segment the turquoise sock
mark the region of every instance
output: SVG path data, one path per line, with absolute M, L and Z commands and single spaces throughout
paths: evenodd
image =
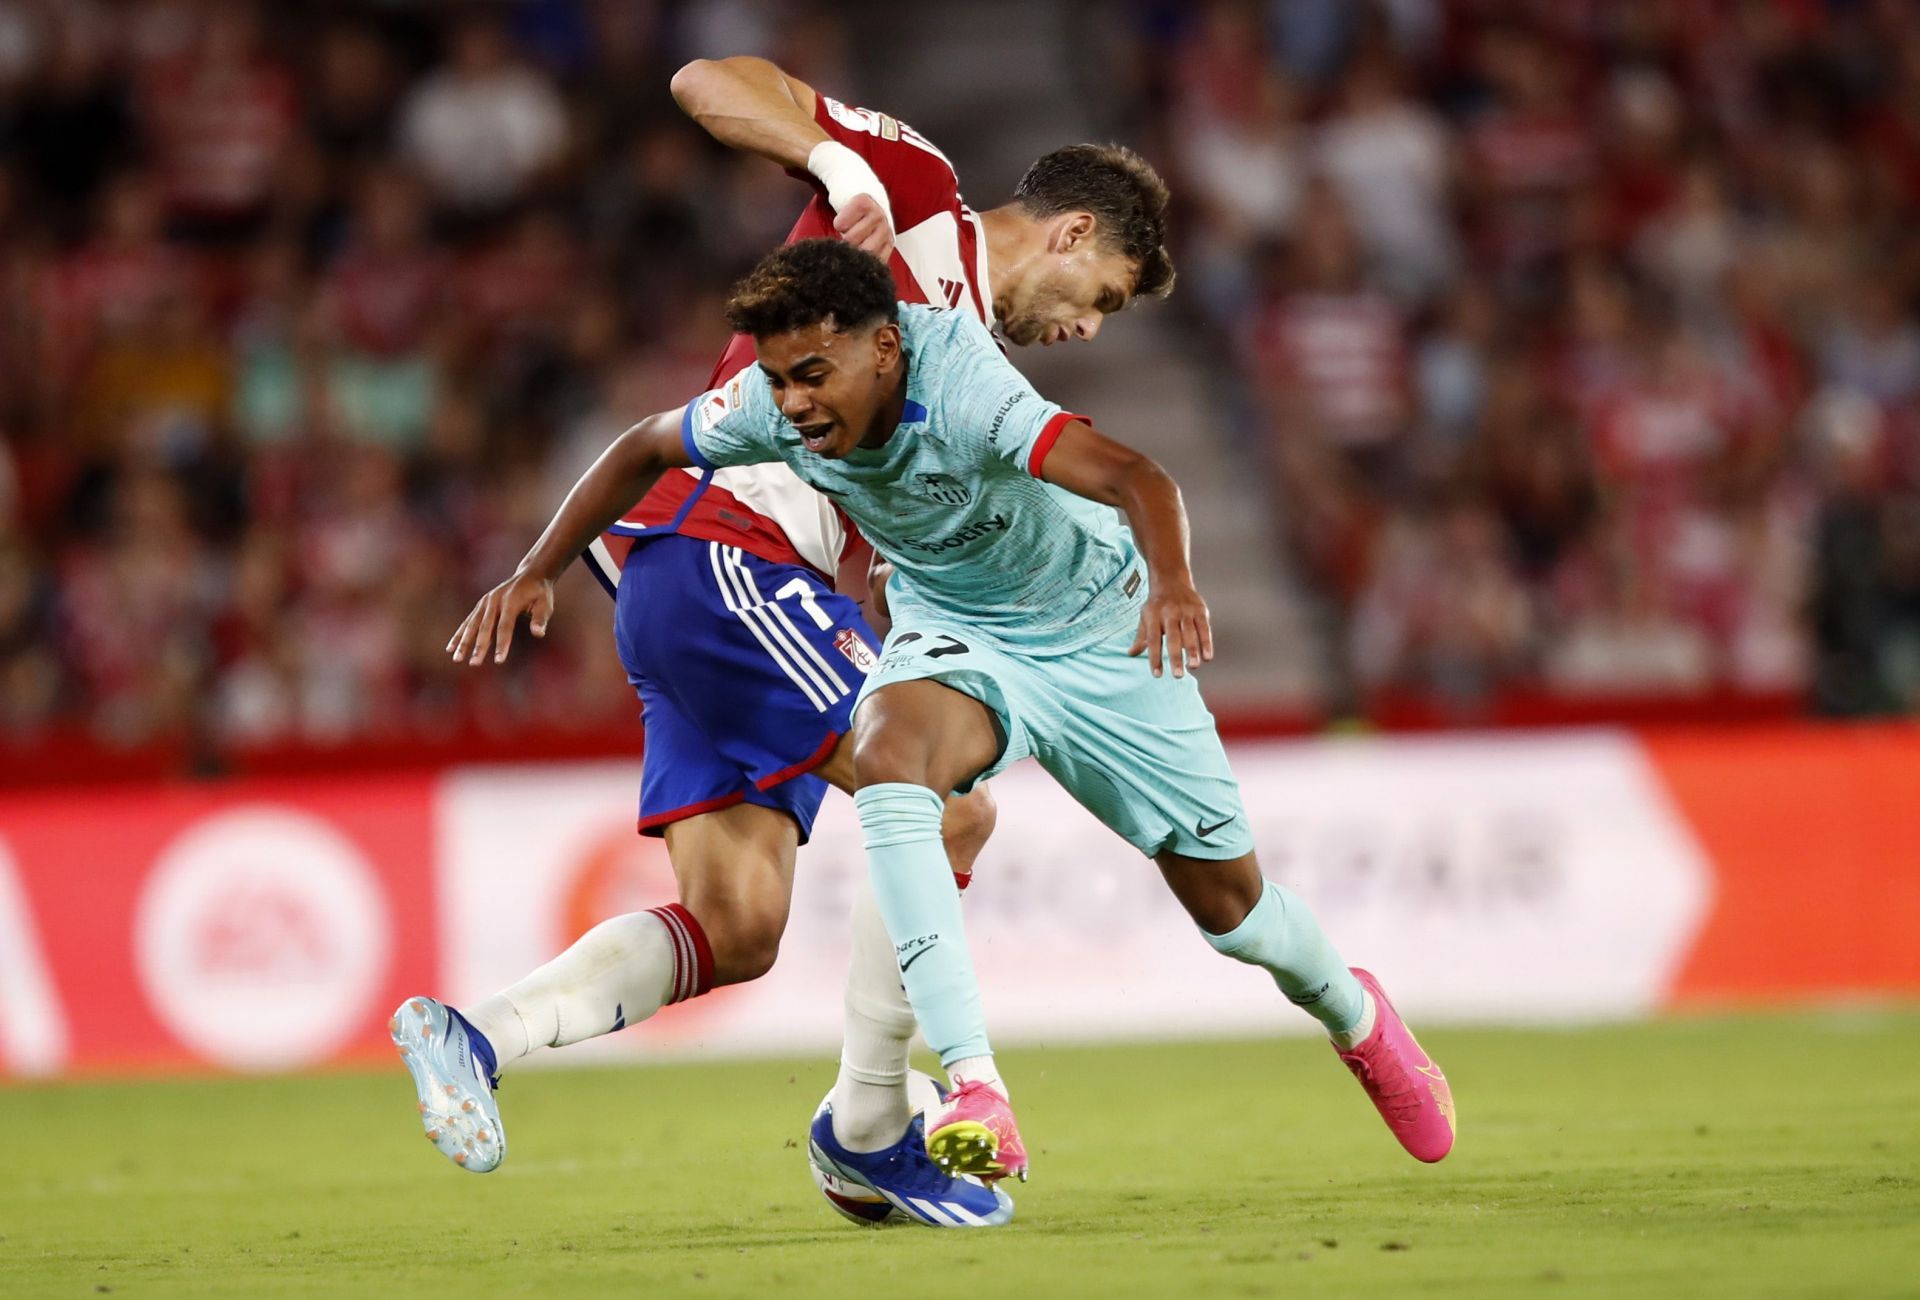
M 938 1053 L 943 1065 L 965 1058 L 991 1055 L 977 982 L 965 936 L 959 897 L 941 835 L 943 800 L 926 786 L 885 782 L 863 788 L 854 796 L 881 916 L 892 939 L 908 997 L 928 1046 Z
M 1214 949 L 1239 961 L 1266 968 L 1288 1000 L 1308 1011 L 1332 1033 L 1345 1033 L 1359 1023 L 1365 1008 L 1365 993 L 1320 927 L 1305 901 L 1269 880 L 1260 899 L 1239 926 L 1223 936 L 1201 931 Z

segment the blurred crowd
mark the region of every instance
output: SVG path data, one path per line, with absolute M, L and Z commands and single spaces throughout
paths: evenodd
M 1920 6 L 1903 0 L 1399 0 L 1137 4 L 1132 98 L 1152 108 L 1143 128 L 1184 204 L 1181 294 L 1244 377 L 1249 455 L 1269 467 L 1286 544 L 1325 605 L 1347 698 L 1395 688 L 1471 701 L 1513 684 L 1567 693 L 1802 692 L 1822 711 L 1855 715 L 1920 705 L 1920 70 Z
M 719 292 L 789 226 L 802 194 L 777 169 L 718 150 L 676 112 L 666 87 L 693 53 L 762 52 L 812 82 L 858 100 L 847 18 L 803 0 L 403 0 L 294 7 L 219 0 L 0 0 L 0 740 L 81 729 L 117 745 L 186 734 L 211 746 L 608 724 L 635 712 L 598 617 L 559 618 L 545 651 L 497 673 L 452 668 L 443 645 L 474 596 L 509 571 L 565 488 L 622 427 L 697 390 L 723 343 Z M 1242 453 L 1271 472 L 1279 535 L 1326 608 L 1341 707 L 1386 686 L 1471 699 L 1516 683 L 1567 691 L 1803 691 L 1833 713 L 1912 708 L 1920 683 L 1920 16 L 1903 0 L 1602 0 L 1136 3 L 1065 10 L 1129 26 L 1118 94 L 1177 191 L 1182 303 L 1243 375 Z M 577 572 L 562 601 L 602 601 Z
M 117 745 L 180 736 L 222 746 L 612 724 L 637 712 L 605 634 L 611 607 L 580 573 L 560 593 L 581 615 L 557 620 L 545 651 L 504 672 L 452 669 L 443 646 L 472 599 L 510 571 L 568 485 L 626 424 L 698 392 L 725 340 L 720 290 L 785 233 L 805 195 L 776 169 L 713 147 L 672 105 L 667 83 L 688 50 L 756 50 L 830 86 L 847 82 L 840 29 L 798 5 L 618 1 L 282 6 L 221 0 L 0 0 L 0 741 L 80 728 Z

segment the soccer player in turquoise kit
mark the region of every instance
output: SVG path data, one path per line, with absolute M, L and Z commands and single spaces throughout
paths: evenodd
M 613 594 L 615 645 L 644 706 L 645 758 L 639 809 L 641 834 L 664 835 L 680 897 L 674 904 L 607 917 L 549 961 L 487 998 L 458 1007 L 416 995 L 397 1008 L 390 1030 L 413 1079 L 422 1128 L 440 1152 L 474 1173 L 499 1168 L 507 1147 L 495 1088 L 500 1069 L 531 1055 L 638 1024 L 665 1005 L 760 976 L 773 964 L 788 915 L 796 859 L 830 783 L 853 792 L 852 707 L 882 644 L 856 602 L 833 581 L 865 545 L 836 508 L 778 462 L 708 471 L 690 467 L 661 475 L 641 499 L 585 491 L 565 508 L 620 519 L 583 556 Z M 897 117 L 835 101 L 762 59 L 694 60 L 673 77 L 674 99 L 717 140 L 807 177 L 816 189 L 788 239 L 835 236 L 891 262 L 897 298 L 968 310 L 1015 345 L 1095 339 L 1107 314 L 1165 293 L 1173 272 L 1163 245 L 1167 190 L 1147 162 L 1118 145 L 1069 145 L 1036 159 L 1008 203 L 977 213 L 963 201 L 954 168 L 936 146 Z M 907 1088 L 914 1019 L 873 890 L 864 880 L 853 906 L 841 1059 L 814 1162 L 827 1177 L 865 1189 L 900 1214 L 934 1227 L 994 1225 L 1013 1211 L 1005 1190 L 947 1174 L 932 1163 Z M 532 552 L 507 582 L 480 602 L 534 599 L 536 636 L 553 613 L 552 584 L 574 552 Z M 987 788 L 950 802 L 945 832 L 960 881 L 994 820 Z M 704 387 L 723 388 L 755 359 L 752 338 L 735 335 Z
M 949 1072 L 954 1092 L 927 1124 L 927 1147 L 948 1169 L 991 1177 L 1026 1174 L 1027 1157 L 991 1053 L 956 889 L 941 842 L 943 799 L 1031 755 L 1095 816 L 1152 859 L 1210 944 L 1227 956 L 1268 969 L 1284 994 L 1319 1020 L 1399 1141 L 1415 1157 L 1435 1162 L 1451 1149 L 1455 1118 L 1448 1084 L 1367 972 L 1347 969 L 1301 898 L 1261 876 L 1237 786 L 1190 668 L 1212 656 L 1209 614 L 1190 577 L 1185 516 L 1177 488 L 1161 468 L 1038 395 L 970 314 L 897 302 L 880 262 L 839 241 L 809 240 L 776 250 L 741 283 L 727 307 L 730 324 L 754 338 L 758 364 L 678 410 L 643 420 L 611 447 L 595 472 L 640 493 L 666 468 L 783 462 L 844 510 L 895 569 L 887 594 L 894 624 L 855 711 L 856 802 L 881 910 L 921 1032 Z M 538 546 L 562 548 L 592 536 L 606 521 L 564 507 Z M 462 632 L 483 652 L 522 611 L 505 603 Z

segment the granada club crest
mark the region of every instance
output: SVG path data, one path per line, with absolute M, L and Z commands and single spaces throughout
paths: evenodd
M 970 491 L 966 486 L 950 475 L 936 472 L 916 474 L 915 480 L 923 495 L 941 503 L 958 506 L 969 504 L 972 499 Z
M 878 660 L 872 648 L 852 629 L 843 628 L 835 634 L 834 645 L 862 675 L 870 675 L 878 665 Z

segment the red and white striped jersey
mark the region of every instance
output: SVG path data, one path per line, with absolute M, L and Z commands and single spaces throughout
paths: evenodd
M 670 470 L 640 505 L 591 547 L 585 558 L 610 591 L 634 539 L 671 532 L 735 546 L 774 562 L 804 565 L 832 580 L 856 535 L 840 509 L 800 481 L 783 463 L 703 470 Z M 831 137 L 855 150 L 867 161 L 887 191 L 896 231 L 896 247 L 890 263 L 899 299 L 972 311 L 984 324 L 993 324 L 984 235 L 979 217 L 963 203 L 952 164 L 938 148 L 896 118 L 819 95 L 814 118 Z M 834 236 L 832 210 L 811 175 L 795 172 L 816 189 L 786 241 Z M 717 389 L 756 359 L 751 337 L 735 335 L 713 371 L 707 390 Z
M 158 74 L 145 89 L 144 118 L 169 206 L 176 213 L 211 216 L 245 213 L 269 202 L 274 195 L 278 163 L 297 126 L 299 111 L 295 82 L 284 69 L 262 58 L 232 71 L 190 64 Z
M 1286 295 L 1258 317 L 1249 341 L 1263 370 L 1297 387 L 1324 433 L 1338 444 L 1351 448 L 1376 445 L 1396 434 L 1406 406 L 1408 359 L 1401 313 L 1388 298 L 1368 290 L 1349 292 L 1299 292 Z

